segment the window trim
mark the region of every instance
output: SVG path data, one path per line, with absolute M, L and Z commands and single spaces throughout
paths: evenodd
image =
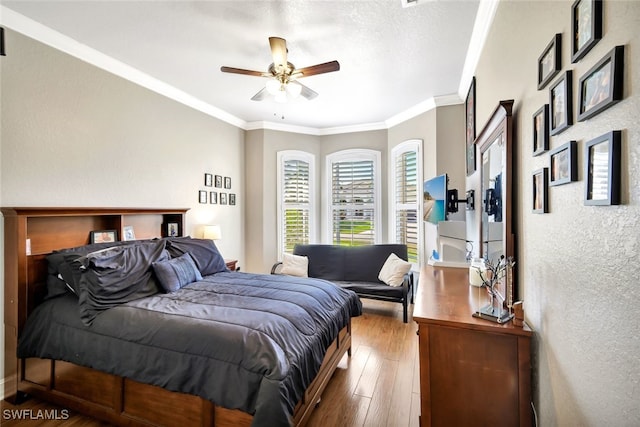
M 309 242 L 316 242 L 316 205 L 317 205 L 315 192 L 316 184 L 315 161 L 316 157 L 314 154 L 303 151 L 295 150 L 285 150 L 277 152 L 277 211 L 276 215 L 277 219 L 277 257 L 278 261 L 282 261 L 284 248 L 283 229 L 284 206 L 283 199 L 284 194 L 283 181 L 283 171 L 285 162 L 295 160 L 302 161 L 308 163 L 309 167 Z M 294 203 L 289 206 L 294 206 Z
M 422 210 L 421 201 L 423 196 L 422 191 L 423 164 L 422 153 L 422 139 L 409 139 L 393 147 L 389 161 L 389 183 L 391 199 L 389 203 L 389 221 L 388 232 L 389 242 L 396 243 L 396 231 L 397 211 L 398 205 L 397 200 L 396 165 L 398 157 L 407 152 L 416 151 L 417 168 L 416 175 L 417 179 L 416 192 L 418 227 L 418 255 L 417 264 L 412 264 L 414 270 L 419 270 L 423 264 L 424 252 L 424 225 L 422 219 Z
M 325 232 L 323 238 L 325 243 L 333 244 L 333 232 L 332 177 L 333 163 L 341 162 L 369 160 L 373 160 L 374 180 L 374 195 L 375 199 L 373 204 L 374 208 L 374 243 L 378 244 L 382 242 L 382 226 L 381 222 L 382 214 L 381 209 L 382 209 L 381 168 L 381 155 L 380 151 L 369 149 L 347 149 L 328 154 L 326 157 L 326 189 L 325 193 L 326 201 L 326 215 Z

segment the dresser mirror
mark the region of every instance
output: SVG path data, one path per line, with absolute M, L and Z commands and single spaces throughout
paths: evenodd
M 500 103 L 477 138 L 475 142 L 479 148 L 481 159 L 481 188 L 482 210 L 480 230 L 481 242 L 481 257 L 496 262 L 503 254 L 505 257 L 514 256 L 514 239 L 512 223 L 512 168 L 512 112 L 513 100 L 499 102 Z

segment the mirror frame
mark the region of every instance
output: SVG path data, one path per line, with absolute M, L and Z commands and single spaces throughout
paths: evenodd
M 484 161 L 487 152 L 497 138 L 504 133 L 504 148 L 505 160 L 503 174 L 503 192 L 502 197 L 503 219 L 503 252 L 506 257 L 515 257 L 514 249 L 515 241 L 513 222 L 513 169 L 513 119 L 512 114 L 513 100 L 501 101 L 476 139 L 475 144 L 479 147 L 480 157 L 480 191 L 482 203 L 482 212 L 480 216 L 480 255 L 485 258 L 484 231 L 485 206 L 483 185 L 484 181 Z M 514 290 L 518 288 L 514 286 Z

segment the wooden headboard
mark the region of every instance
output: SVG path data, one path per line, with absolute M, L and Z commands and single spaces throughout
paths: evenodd
M 17 393 L 18 360 L 16 354 L 18 339 L 28 315 L 46 294 L 47 256 L 54 250 L 85 245 L 90 243 L 90 232 L 100 230 L 115 230 L 120 241 L 124 233 L 124 227 L 132 226 L 137 240 L 167 236 L 168 223 L 177 223 L 179 236 L 184 233 L 186 209 L 101 208 L 0 208 L 4 218 L 4 292 L 5 376 L 7 380 L 5 384 L 5 399 L 12 401 Z

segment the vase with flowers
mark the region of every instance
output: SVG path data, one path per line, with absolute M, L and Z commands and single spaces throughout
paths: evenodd
M 477 309 L 473 314 L 474 317 L 490 320 L 499 323 L 505 323 L 513 318 L 513 268 L 515 263 L 512 257 L 505 257 L 503 254 L 497 261 L 485 260 L 482 268 L 478 268 L 477 271 L 482 283 L 480 288 L 485 288 L 489 298 L 489 303 L 483 307 Z

